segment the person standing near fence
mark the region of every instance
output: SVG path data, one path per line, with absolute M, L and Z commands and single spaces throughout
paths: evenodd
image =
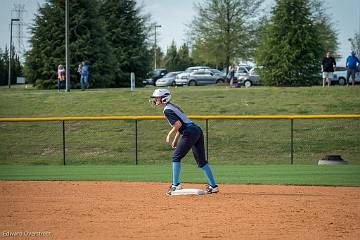
M 81 80 L 82 68 L 82 64 L 81 62 L 78 66 L 77 73 L 78 73 L 77 77 L 78 76 L 77 80 L 80 82 Z
M 355 77 L 356 73 L 358 70 L 359 64 L 360 64 L 359 60 L 356 56 L 356 52 L 354 51 L 352 51 L 350 57 L 349 55 L 346 61 L 347 73 L 346 81 L 347 86 L 349 85 L 350 75 L 352 79 L 352 86 L 355 86 Z
M 89 88 L 88 78 L 89 76 L 89 65 L 84 61 L 83 63 L 82 61 L 81 76 L 80 82 L 81 88 L 82 92 L 83 91 L 88 88 Z
M 57 82 L 58 88 L 58 92 L 60 92 L 60 89 L 63 88 L 65 81 L 65 69 L 63 65 L 61 64 L 59 65 L 58 66 L 58 75 Z
M 333 78 L 333 72 L 335 71 L 336 67 L 336 62 L 334 58 L 332 57 L 330 52 L 327 52 L 326 57 L 323 59 L 321 67 L 321 70 L 323 74 L 323 87 L 325 87 L 327 81 L 329 87 L 331 85 L 331 81 Z
M 182 189 L 180 183 L 181 159 L 192 149 L 194 157 L 199 168 L 201 168 L 208 180 L 208 184 L 205 191 L 210 194 L 219 192 L 219 189 L 214 179 L 212 172 L 205 155 L 204 135 L 201 128 L 189 120 L 181 108 L 174 104 L 170 103 L 171 97 L 172 97 L 170 91 L 166 89 L 156 89 L 150 98 L 149 102 L 154 106 L 159 106 L 164 107 L 163 112 L 171 127 L 171 129 L 166 137 L 166 142 L 169 143 L 174 150 L 172 157 L 172 184 L 169 188 L 167 194 L 171 195 L 174 191 Z M 174 133 L 176 135 L 171 142 L 170 139 Z
M 230 82 L 229 83 L 230 87 L 234 87 L 235 70 L 235 66 L 234 65 L 230 65 L 229 70 L 228 77 Z

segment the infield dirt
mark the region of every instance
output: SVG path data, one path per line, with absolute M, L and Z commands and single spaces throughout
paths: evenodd
M 352 187 L 271 186 L 267 185 L 220 185 L 220 193 L 200 196 L 169 196 L 165 194 L 169 184 L 124 182 L 94 182 L 0 181 L 0 239 L 144 239 L 272 239 L 360 239 L 360 188 Z M 184 183 L 183 188 L 204 188 L 202 185 Z

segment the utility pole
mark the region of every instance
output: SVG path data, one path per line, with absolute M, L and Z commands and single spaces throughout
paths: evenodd
M 70 61 L 69 54 L 70 56 L 69 43 L 69 5 L 68 0 L 65 0 L 65 52 L 66 70 L 66 92 L 70 92 Z
M 13 49 L 12 42 L 12 30 L 13 22 L 16 21 L 20 21 L 20 19 L 11 19 L 10 30 L 10 42 L 9 59 L 9 64 L 8 81 L 8 87 L 11 88 L 11 73 L 12 57 L 12 47 Z
M 157 41 L 156 35 L 157 37 L 156 33 L 156 29 L 159 28 L 161 28 L 161 25 L 156 25 L 154 26 L 155 28 L 155 34 L 154 49 L 154 69 L 158 68 L 157 67 L 157 53 L 156 55 L 157 50 L 156 39 Z

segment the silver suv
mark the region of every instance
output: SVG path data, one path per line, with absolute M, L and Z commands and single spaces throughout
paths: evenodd
M 254 85 L 259 85 L 260 83 L 260 77 L 258 73 L 258 68 L 255 67 L 250 70 L 248 75 L 244 75 L 239 77 L 237 80 L 238 84 L 242 85 L 246 87 L 250 87 Z
M 187 85 L 188 79 L 191 72 L 201 69 L 209 69 L 209 67 L 205 66 L 194 66 L 196 67 L 191 67 L 187 68 L 184 72 L 177 75 L 175 81 L 176 85 Z
M 235 73 L 234 77 L 236 78 L 234 79 L 238 79 L 243 76 L 247 76 L 250 75 L 250 71 L 252 68 L 251 66 L 247 65 L 239 65 L 236 72 Z
M 193 71 L 189 76 L 187 79 L 181 79 L 181 81 L 177 81 L 176 84 L 179 85 L 183 85 L 194 86 L 201 85 L 224 83 L 224 78 L 220 75 L 219 74 L 215 74 L 212 70 L 208 69 L 198 69 L 200 70 Z

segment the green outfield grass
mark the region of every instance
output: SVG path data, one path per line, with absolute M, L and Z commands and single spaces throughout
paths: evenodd
M 245 166 L 227 166 L 213 165 L 213 172 L 219 184 L 270 184 L 293 185 L 353 186 L 360 186 L 360 166 L 331 166 L 283 165 Z M 43 181 L 47 180 L 54 181 L 129 181 L 154 182 L 171 182 L 171 172 L 170 165 L 122 165 L 104 166 L 84 165 L 82 166 L 1 166 L 0 171 L 0 180 L 38 180 Z M 183 164 L 181 178 L 184 183 L 206 183 L 205 178 L 201 170 L 193 165 L 187 164 Z
M 257 87 L 232 89 L 225 86 L 207 86 L 203 87 L 183 87 L 171 88 L 174 103 L 179 104 L 188 115 L 267 115 L 360 114 L 360 87 L 350 87 L 334 86 L 329 88 L 315 87 L 284 88 L 268 87 Z M 92 89 L 85 91 L 73 90 L 69 93 L 20 87 L 10 88 L 0 87 L 0 117 L 53 117 L 76 116 L 128 116 L 161 115 L 163 110 L 151 108 L 148 99 L 155 87 L 139 88 L 132 92 L 128 89 Z M 209 162 L 219 165 L 239 165 L 288 164 L 290 160 L 290 120 L 209 120 Z M 66 125 L 66 164 L 89 164 L 93 165 L 120 164 L 133 164 L 135 160 L 135 127 L 133 121 L 83 121 L 79 122 L 69 121 Z M 326 154 L 339 154 L 352 165 L 360 165 L 360 120 L 349 119 L 343 120 L 323 120 L 294 120 L 294 163 L 314 165 Z M 31 123 L 0 123 L 0 165 L 59 165 L 63 164 L 62 147 L 62 122 L 33 122 Z M 141 164 L 165 165 L 171 157 L 171 149 L 165 143 L 165 138 L 170 126 L 165 121 L 138 121 L 138 157 Z M 193 163 L 191 152 L 184 160 L 185 163 Z M 196 121 L 201 127 L 205 130 L 205 121 Z
M 205 86 L 203 87 L 181 87 L 171 88 L 173 95 L 173 101 L 178 104 L 190 115 L 285 115 L 308 114 L 345 114 L 360 113 L 360 88 L 334 86 L 329 88 L 315 87 L 280 88 L 274 87 L 228 88 L 224 86 Z M 149 106 L 148 99 L 155 87 L 137 88 L 133 93 L 128 89 L 92 89 L 83 92 L 76 89 L 68 93 L 51 90 L 38 90 L 33 88 L 15 87 L 9 89 L 5 87 L 0 87 L 0 117 L 52 117 L 75 116 L 97 116 L 158 115 L 162 113 L 160 109 L 154 109 Z

